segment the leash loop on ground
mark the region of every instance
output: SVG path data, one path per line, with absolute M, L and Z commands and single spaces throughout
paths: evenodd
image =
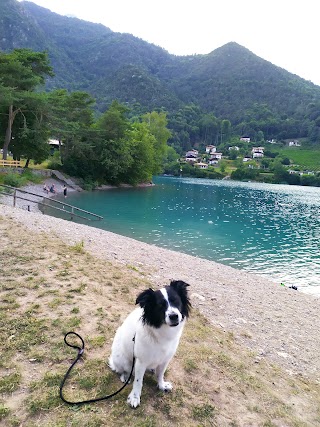
M 75 332 L 71 331 L 67 333 L 64 338 L 64 342 L 70 347 L 77 349 L 79 353 L 83 354 L 85 346 L 84 341 L 80 335 Z M 71 344 L 67 341 L 67 337 L 72 334 L 76 336 L 81 340 L 82 346 L 81 348 L 75 345 Z
M 82 356 L 84 354 L 84 350 L 85 346 L 84 341 L 80 335 L 75 332 L 71 331 L 65 334 L 64 341 L 68 346 L 73 348 L 77 350 L 78 352 L 77 356 L 67 371 L 61 383 L 59 393 L 61 400 L 67 404 L 72 405 L 79 405 L 91 403 L 109 399 L 113 397 L 122 391 L 129 383 L 131 379 L 133 373 L 135 361 L 135 357 L 133 356 L 132 368 L 128 378 L 121 388 L 113 393 L 103 397 L 90 399 L 81 401 L 77 401 L 73 402 L 66 399 L 63 395 L 63 389 L 67 379 L 71 371 L 75 365 Z M 68 343 L 67 337 L 70 335 L 74 335 L 80 339 L 82 346 L 80 347 L 69 342 Z M 135 336 L 132 341 L 135 342 Z

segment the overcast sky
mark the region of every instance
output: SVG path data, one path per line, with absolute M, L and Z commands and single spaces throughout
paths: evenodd
M 59 14 L 74 16 L 92 22 L 101 23 L 116 32 L 129 33 L 146 41 L 157 45 L 176 55 L 206 54 L 231 41 L 237 42 L 259 56 L 286 70 L 320 86 L 319 26 L 320 4 L 319 0 L 228 0 L 162 0 L 158 1 L 142 0 L 32 0 L 37 4 Z

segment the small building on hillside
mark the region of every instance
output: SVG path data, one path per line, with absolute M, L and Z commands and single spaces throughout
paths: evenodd
M 208 154 L 212 154 L 216 152 L 216 146 L 212 145 L 207 145 L 206 148 L 206 153 Z
M 53 155 L 55 151 L 59 151 L 60 147 L 59 141 L 54 139 L 50 139 L 49 138 L 48 143 L 50 146 L 50 154 Z
M 191 163 L 195 163 L 199 158 L 199 154 L 197 150 L 191 150 L 187 152 L 186 151 L 185 157 L 185 161 Z
M 260 158 L 264 157 L 264 147 L 253 147 L 251 152 L 252 154 L 252 158 Z
M 219 163 L 219 162 L 222 158 L 222 153 L 217 153 L 218 152 L 214 153 L 214 154 L 210 156 L 209 163 L 210 165 L 214 165 Z
M 208 164 L 206 163 L 201 162 L 198 162 L 194 163 L 194 166 L 199 168 L 202 169 L 206 169 L 208 168 Z
M 298 142 L 300 141 L 289 141 L 288 146 L 290 147 L 294 146 L 298 146 L 298 147 L 302 145 Z
M 240 141 L 246 142 L 250 142 L 251 141 L 250 137 L 244 136 L 242 137 L 240 137 Z
M 232 146 L 228 147 L 229 152 L 230 151 L 233 150 L 235 151 L 239 151 L 239 147 L 237 146 Z

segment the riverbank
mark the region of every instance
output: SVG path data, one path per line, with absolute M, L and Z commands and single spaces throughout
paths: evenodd
M 8 337 L 1 336 L 3 351 L 9 358 L 0 369 L 3 378 L 12 373 L 14 362 L 21 372 L 21 386 L 7 398 L 6 404 L 21 420 L 33 421 L 35 426 L 46 425 L 54 420 L 58 426 L 70 417 L 70 410 L 59 403 L 57 386 L 73 354 L 61 349 L 62 333 L 74 328 L 89 340 L 85 372 L 80 374 L 81 378 L 86 375 L 98 376 L 95 380 L 85 379 L 91 385 L 85 394 L 101 394 L 101 390 L 92 390 L 95 384 L 107 374 L 103 371 L 113 335 L 122 318 L 133 308 L 137 293 L 150 286 L 156 288 L 165 285 L 172 279 L 182 279 L 189 283 L 193 310 L 176 357 L 171 364 L 168 375 L 176 386 L 172 395 L 156 394 L 153 382 L 145 381 L 142 407 L 132 412 L 126 405 L 126 392 L 111 404 L 98 405 L 90 409 L 85 407 L 73 415 L 76 425 L 89 425 L 89 417 L 101 417 L 100 426 L 113 424 L 139 426 L 154 418 L 153 426 L 179 425 L 184 426 L 210 425 L 222 427 L 232 425 L 241 427 L 274 425 L 293 426 L 320 426 L 317 410 L 320 406 L 318 386 L 320 382 L 319 340 L 319 299 L 281 286 L 257 275 L 253 275 L 209 261 L 150 245 L 106 231 L 0 204 L 0 218 L 3 274 L 2 278 L 3 330 L 8 324 Z M 77 375 L 68 393 L 74 393 L 81 385 Z M 119 409 L 123 416 L 123 422 L 118 419 Z M 9 353 L 11 348 L 18 348 L 14 354 Z M 28 339 L 31 345 L 22 344 Z M 92 362 L 102 359 L 98 365 Z M 117 388 L 117 382 L 111 386 Z
M 287 368 L 288 372 L 315 375 L 320 382 L 320 361 L 318 354 L 320 347 L 320 320 L 319 315 L 320 299 L 282 286 L 258 275 L 251 274 L 214 262 L 158 247 L 99 229 L 35 213 L 0 205 L 0 215 L 14 219 L 36 234 L 42 232 L 56 236 L 69 245 L 83 244 L 86 251 L 106 261 L 116 262 L 119 266 L 128 265 L 143 271 L 154 286 L 162 286 L 173 278 L 184 280 L 191 285 L 190 289 L 193 296 L 193 304 L 215 325 L 225 330 L 233 332 L 240 343 L 258 352 L 261 358 L 266 358 Z
M 16 202 L 16 207 L 34 212 L 41 213 L 38 207 L 38 203 L 41 201 L 41 197 L 45 197 L 50 198 L 55 197 L 58 195 L 63 195 L 63 182 L 54 178 L 50 177 L 45 179 L 42 184 L 35 184 L 31 183 L 20 189 L 30 193 L 25 197 L 22 192 L 18 192 L 18 196 L 24 197 L 29 200 L 19 199 L 21 198 L 17 197 Z M 0 194 L 0 203 L 9 206 L 13 206 L 13 196 L 2 195 Z M 50 192 L 44 190 L 45 187 L 49 190 L 52 186 L 53 185 L 55 189 L 55 193 Z M 75 189 L 67 185 L 67 192 L 72 192 L 76 191 Z

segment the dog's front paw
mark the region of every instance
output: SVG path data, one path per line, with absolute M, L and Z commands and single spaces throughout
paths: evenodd
M 135 393 L 132 391 L 129 395 L 127 399 L 128 404 L 133 408 L 137 408 L 140 404 L 140 396 L 139 396 Z
M 165 392 L 169 392 L 172 391 L 173 387 L 172 383 L 170 382 L 165 382 L 165 381 L 160 384 L 158 384 L 158 388 L 163 391 Z

